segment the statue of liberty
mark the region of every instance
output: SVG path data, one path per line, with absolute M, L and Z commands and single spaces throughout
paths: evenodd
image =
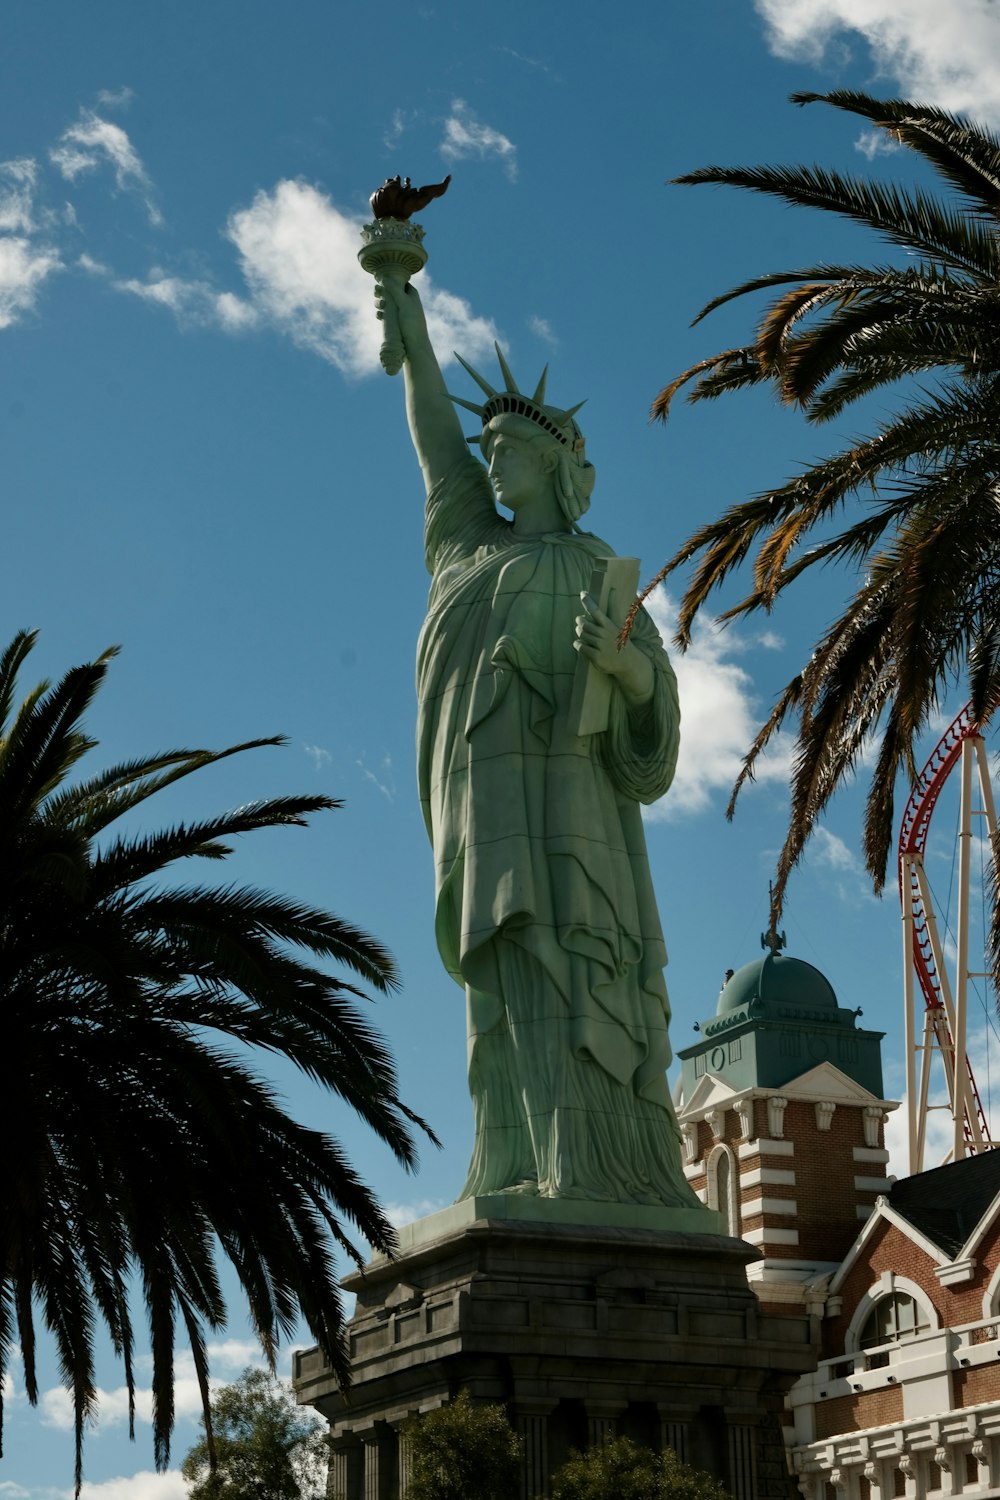
M 658 633 L 644 611 L 620 651 L 616 626 L 588 592 L 595 563 L 614 554 L 602 540 L 580 529 L 596 478 L 574 412 L 545 404 L 545 375 L 531 397 L 520 392 L 499 349 L 502 384 L 496 389 L 465 365 L 483 392 L 481 404 L 449 397 L 427 331 L 419 296 L 401 277 L 385 276 L 375 288 L 380 316 L 393 325 L 404 371 L 408 421 L 426 487 L 425 549 L 432 585 L 418 652 L 418 778 L 436 874 L 436 937 L 444 965 L 467 996 L 469 1078 L 476 1126 L 472 1162 L 460 1199 L 502 1192 L 682 1208 L 701 1207 L 682 1173 L 678 1131 L 664 1073 L 670 1061 L 664 943 L 650 877 L 639 805 L 662 797 L 673 777 L 680 731 L 676 680 Z M 577 734 L 568 712 L 578 653 L 612 684 L 606 730 Z M 454 401 L 476 412 L 481 463 L 465 440 Z

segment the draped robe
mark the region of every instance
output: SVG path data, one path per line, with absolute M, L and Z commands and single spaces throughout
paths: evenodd
M 436 938 L 446 969 L 467 991 L 470 1077 L 478 1136 L 465 1194 L 510 1190 L 688 1206 L 696 1201 L 681 1174 L 677 1129 L 666 1081 L 669 1007 L 663 973 L 666 953 L 650 876 L 639 806 L 665 793 L 674 773 L 680 731 L 676 679 L 657 632 L 643 611 L 631 637 L 653 666 L 653 700 L 633 711 L 615 687 L 607 731 L 582 738 L 572 733 L 566 718 L 576 664 L 575 623 L 596 559 L 612 554 L 606 544 L 587 533 L 561 532 L 522 538 L 497 514 L 486 470 L 470 456 L 428 496 L 425 541 L 432 587 L 418 652 L 418 775 L 422 805 L 436 860 Z

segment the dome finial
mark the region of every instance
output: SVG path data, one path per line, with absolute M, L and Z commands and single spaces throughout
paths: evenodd
M 770 921 L 768 931 L 761 934 L 761 946 L 773 955 L 779 954 L 781 950 L 787 946 L 787 939 L 784 932 L 778 932 L 775 919 L 773 900 L 773 883 L 769 882 L 769 901 Z

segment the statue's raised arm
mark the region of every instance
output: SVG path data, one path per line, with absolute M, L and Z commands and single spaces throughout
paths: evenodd
M 404 353 L 403 368 L 409 426 L 428 493 L 460 463 L 468 460 L 468 448 L 456 410 L 447 392 L 443 376 L 428 333 L 424 311 L 416 287 L 387 277 L 376 283 L 376 313 L 384 322 L 388 311 L 393 315 Z

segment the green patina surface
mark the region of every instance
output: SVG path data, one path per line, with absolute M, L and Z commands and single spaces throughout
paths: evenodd
M 595 475 L 573 412 L 545 404 L 545 375 L 530 396 L 520 391 L 502 356 L 499 389 L 471 370 L 486 399 L 458 402 L 477 414 L 480 457 L 472 454 L 443 381 L 416 292 L 395 274 L 377 285 L 378 311 L 402 347 L 408 421 L 427 490 L 425 553 L 432 586 L 418 653 L 418 781 L 435 863 L 437 941 L 445 967 L 465 993 L 476 1137 L 462 1200 L 509 1202 L 511 1216 L 536 1218 L 552 1212 L 531 1202 L 557 1202 L 559 1222 L 600 1224 L 653 1215 L 661 1227 L 715 1227 L 684 1178 L 676 1120 L 667 1085 L 669 1005 L 663 975 L 666 954 L 651 882 L 639 806 L 666 792 L 676 764 L 679 717 L 675 676 L 654 625 L 643 612 L 621 651 L 614 622 L 589 594 L 596 565 L 613 555 L 608 545 L 576 524 L 589 506 Z M 574 679 L 579 670 L 605 675 L 611 687 L 604 729 L 582 735 L 571 708 Z
M 716 1015 L 700 1024 L 700 1042 L 680 1052 L 684 1098 L 689 1100 L 700 1079 L 708 1072 L 736 1089 L 779 1088 L 822 1062 L 828 1062 L 881 1100 L 883 1094 L 880 1042 L 884 1034 L 860 1029 L 856 1011 L 839 1006 L 833 987 L 815 967 L 801 960 L 771 952 L 735 972 L 720 993 Z

